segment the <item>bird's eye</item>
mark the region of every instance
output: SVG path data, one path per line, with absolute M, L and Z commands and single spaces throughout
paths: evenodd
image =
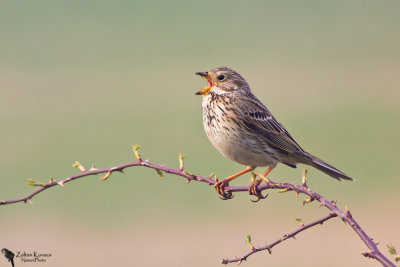
M 221 75 L 217 76 L 217 78 L 220 82 L 221 81 L 225 79 L 225 76 L 224 75 Z

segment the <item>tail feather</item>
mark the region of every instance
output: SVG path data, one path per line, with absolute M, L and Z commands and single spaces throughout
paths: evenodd
M 329 164 L 318 158 L 308 153 L 307 152 L 307 156 L 308 160 L 307 161 L 303 163 L 310 165 L 327 174 L 333 178 L 338 180 L 340 181 L 341 179 L 353 181 L 355 180 L 339 170 Z

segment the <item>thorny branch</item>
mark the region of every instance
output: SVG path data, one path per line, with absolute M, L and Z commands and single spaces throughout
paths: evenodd
M 255 253 L 266 250 L 271 254 L 272 253 L 271 249 L 275 246 L 284 241 L 290 238 L 295 238 L 296 235 L 301 232 L 316 225 L 320 224 L 322 225 L 325 221 L 338 216 L 334 213 L 332 213 L 327 216 L 308 224 L 302 226 L 296 230 L 288 234 L 283 235 L 282 238 L 281 238 L 270 244 L 262 247 L 256 248 L 251 244 L 251 240 L 249 235 L 247 238 L 247 242 L 251 248 L 252 251 L 245 255 L 240 258 L 228 259 L 223 259 L 220 263 L 225 264 L 236 262 L 242 263 L 240 262 L 247 260 L 248 257 Z
M 288 238 L 293 237 L 300 232 L 334 217 L 339 217 L 351 227 L 363 241 L 368 248 L 368 252 L 362 253 L 363 256 L 377 260 L 384 266 L 396 267 L 393 263 L 380 252 L 372 238 L 369 237 L 355 220 L 346 205 L 346 212 L 338 208 L 335 201 L 330 201 L 319 194 L 309 189 L 306 183 L 306 172 L 304 172 L 302 184 L 300 185 L 289 183 L 277 183 L 270 180 L 258 173 L 258 175 L 264 179 L 266 183 L 257 186 L 257 190 L 261 192 L 268 189 L 279 189 L 279 192 L 284 192 L 293 191 L 297 194 L 301 193 L 307 195 L 309 198 L 303 201 L 303 204 L 311 202 L 315 200 L 319 202 L 321 206 L 328 208 L 331 212 L 328 216 L 309 224 L 305 225 L 301 228 L 287 235 L 282 239 L 262 248 L 257 249 L 253 247 L 251 252 L 240 258 L 222 260 L 223 264 L 234 262 L 240 262 L 247 259 L 251 255 L 259 251 L 266 250 L 271 251 L 272 247 L 280 243 Z M 79 162 L 75 162 L 74 167 L 78 168 L 81 172 L 78 174 L 57 180 L 50 179 L 49 183 L 39 183 L 28 178 L 28 185 L 40 187 L 29 194 L 12 200 L 0 201 L 0 206 L 10 204 L 21 202 L 30 202 L 33 197 L 45 190 L 58 185 L 63 186 L 65 183 L 88 176 L 100 174 L 105 174 L 100 180 L 104 181 L 110 177 L 113 172 L 118 172 L 123 173 L 125 168 L 140 166 L 154 169 L 162 177 L 163 172 L 183 177 L 189 182 L 194 181 L 203 182 L 213 186 L 215 182 L 211 175 L 206 177 L 189 173 L 184 169 L 183 156 L 179 155 L 180 169 L 174 169 L 161 165 L 155 164 L 141 158 L 138 152 L 139 146 L 135 146 L 134 151 L 137 161 L 121 164 L 113 167 L 98 169 L 93 166 L 87 171 Z M 229 192 L 249 192 L 249 186 L 237 186 L 233 187 L 226 187 L 225 190 Z

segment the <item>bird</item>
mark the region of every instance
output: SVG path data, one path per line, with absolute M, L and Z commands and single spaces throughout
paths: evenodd
M 4 247 L 1 251 L 5 257 L 6 258 L 7 258 L 10 263 L 11 261 L 12 267 L 14 267 L 14 262 L 13 260 L 15 255 L 14 254 L 14 253 L 9 250 L 5 248 Z
M 249 85 L 239 73 L 228 67 L 222 66 L 206 71 L 194 73 L 208 80 L 208 85 L 195 94 L 203 96 L 202 103 L 202 113 L 204 129 L 209 140 L 216 149 L 229 159 L 247 167 L 247 168 L 220 181 L 216 178 L 214 186 L 221 198 L 226 199 L 232 198 L 232 193 L 224 190 L 232 180 L 259 167 L 268 167 L 263 176 L 266 177 L 280 162 L 296 169 L 298 163 L 309 165 L 340 181 L 341 179 L 353 181 L 354 179 L 336 168 L 304 150 L 295 140 L 289 132 L 278 121 L 261 101 L 253 95 Z M 257 196 L 258 200 L 264 198 L 256 188 L 262 182 L 262 176 L 250 185 L 249 190 L 250 194 Z

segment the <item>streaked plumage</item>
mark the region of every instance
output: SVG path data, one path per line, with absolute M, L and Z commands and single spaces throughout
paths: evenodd
M 275 167 L 279 161 L 294 168 L 299 163 L 310 165 L 324 172 L 337 180 L 343 179 L 354 180 L 344 173 L 302 149 L 294 139 L 269 111 L 252 93 L 248 84 L 240 74 L 227 67 L 219 67 L 209 71 L 195 73 L 209 80 L 209 86 L 196 93 L 204 96 L 202 104 L 204 129 L 210 141 L 220 152 L 228 158 L 252 169 L 263 166 Z

